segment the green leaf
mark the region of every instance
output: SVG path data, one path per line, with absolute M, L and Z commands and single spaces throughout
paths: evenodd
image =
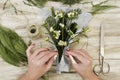
M 31 6 L 32 5 L 33 5 L 40 8 L 44 6 L 45 5 L 47 1 L 49 1 L 62 2 L 64 4 L 70 5 L 70 6 L 76 3 L 79 3 L 85 0 L 27 0 L 28 3 L 24 2 L 26 4 Z
M 13 65 L 18 66 L 22 63 L 26 63 L 27 61 L 26 52 L 27 46 L 22 39 L 22 38 L 17 35 L 18 34 L 13 31 L 7 28 L 0 26 L 0 44 L 1 44 L 0 48 L 1 46 L 0 50 L 1 54 L 0 54 L 5 61 Z
M 55 17 L 55 11 L 53 6 L 51 9 L 52 16 Z
M 70 26 L 70 30 L 75 34 L 78 28 L 78 24 L 74 22 L 74 24 L 73 22 Z
M 118 6 L 106 5 L 105 6 L 106 1 L 107 3 L 108 1 L 109 0 L 105 1 L 99 3 L 95 5 L 92 3 L 92 8 L 91 13 L 94 15 L 102 12 L 106 10 L 113 9 L 111 8 L 116 8 Z
M 60 0 L 61 3 L 62 1 L 62 3 L 70 5 L 70 6 L 76 3 L 79 3 L 84 0 Z
M 6 0 L 4 4 L 3 3 L 4 7 L 3 5 L 3 10 L 6 9 L 7 4 L 9 0 Z
M 19 60 L 14 56 L 13 56 L 11 52 L 6 49 L 2 44 L 0 41 L 0 54 L 3 59 L 10 64 L 14 65 L 15 66 L 19 66 L 20 64 Z
M 48 0 L 27 0 L 28 3 L 24 2 L 24 3 L 29 5 L 33 5 L 40 8 L 43 7 Z

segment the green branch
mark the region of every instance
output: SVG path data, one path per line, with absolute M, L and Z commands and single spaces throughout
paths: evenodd
M 111 8 L 116 8 L 118 6 L 106 5 L 104 4 L 109 1 L 107 0 L 105 1 L 104 1 L 94 5 L 92 1 L 91 6 L 92 4 L 91 14 L 96 15 L 94 14 L 98 14 L 106 10 L 113 9 Z
M 10 7 L 7 5 L 10 4 L 10 5 L 14 10 L 15 13 L 18 14 L 18 12 L 23 13 L 23 11 L 17 9 L 15 5 L 9 0 L 6 0 L 3 5 L 3 10 L 4 10 Z

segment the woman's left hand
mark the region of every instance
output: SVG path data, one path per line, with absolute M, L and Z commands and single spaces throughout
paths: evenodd
M 49 49 L 45 48 L 41 48 L 34 51 L 33 53 L 31 52 L 32 48 L 34 48 L 35 45 L 30 45 L 32 46 L 29 46 L 26 52 L 27 53 L 28 63 L 28 69 L 26 73 L 24 75 L 20 80 L 37 80 L 47 72 L 51 67 L 54 61 L 54 58 L 57 54 L 57 52 L 50 51 Z

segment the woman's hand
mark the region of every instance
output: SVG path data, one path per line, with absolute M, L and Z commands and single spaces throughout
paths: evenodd
M 36 50 L 32 53 L 32 47 L 33 49 L 35 45 L 32 44 L 32 45 L 28 47 L 27 52 L 26 50 L 28 61 L 28 69 L 26 73 L 22 76 L 20 80 L 37 80 L 47 72 L 51 67 L 54 61 L 54 58 L 57 54 L 57 52 L 50 51 L 49 49 L 45 48 L 38 49 Z
M 79 50 L 75 50 L 67 51 L 67 54 L 69 57 L 73 66 L 73 67 L 76 71 L 83 79 L 84 80 L 99 80 L 97 76 L 93 73 L 92 66 L 92 59 L 85 50 L 81 49 Z

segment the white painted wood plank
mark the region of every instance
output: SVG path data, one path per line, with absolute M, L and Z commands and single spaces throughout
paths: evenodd
M 26 71 L 26 67 L 20 67 L 22 68 L 15 67 L 11 65 L 8 64 L 1 59 L 0 60 L 0 65 L 1 63 L 0 68 L 0 73 L 1 71 L 0 75 L 0 79 L 3 80 L 16 80 Z M 101 75 L 101 76 L 103 79 L 104 80 L 119 80 L 120 78 L 120 73 L 119 75 L 120 69 L 119 65 L 120 67 L 120 60 L 106 60 L 106 62 L 108 62 L 110 64 L 111 68 L 110 73 L 105 76 Z M 65 79 L 74 80 L 81 80 L 81 77 L 73 71 L 71 72 L 73 73 L 65 73 L 59 74 L 61 75 L 56 74 L 54 67 L 48 74 L 49 76 L 49 80 L 67 80 Z M 94 60 L 94 64 L 96 64 L 99 62 L 96 60 Z
M 118 8 L 112 9 L 104 12 L 104 13 L 96 15 L 93 18 L 90 22 L 89 24 L 91 32 L 89 32 L 88 37 L 90 38 L 86 39 L 83 38 L 81 41 L 81 44 L 72 44 L 71 49 L 74 49 L 85 48 L 94 59 L 99 59 L 98 58 L 99 51 L 99 25 L 103 20 L 105 23 L 105 57 L 106 61 L 110 64 L 111 68 L 110 74 L 103 76 L 104 80 L 120 80 L 120 26 L 119 28 L 120 24 L 120 0 L 108 0 L 110 1 L 106 4 L 109 4 L 118 6 Z M 54 6 L 57 7 L 62 7 L 63 9 L 67 7 L 60 3 L 52 2 L 48 2 L 43 9 L 39 9 L 35 7 L 30 7 L 22 3 L 23 0 L 12 0 L 13 4 L 18 8 L 16 9 L 23 10 L 24 12 L 24 14 L 19 13 L 18 15 L 15 14 L 12 8 L 8 8 L 7 10 L 3 11 L 2 9 L 4 0 L 0 0 L 0 24 L 4 25 L 6 27 L 10 28 L 14 30 L 22 37 L 26 44 L 28 44 L 29 40 L 32 40 L 34 44 L 35 43 L 37 44 L 36 48 L 39 47 L 48 47 L 52 49 L 53 49 L 50 44 L 44 41 L 46 37 L 45 35 L 38 39 L 34 39 L 32 38 L 28 35 L 26 27 L 29 25 L 34 25 L 32 24 L 41 25 L 42 23 L 42 21 L 47 17 L 45 16 L 49 14 L 48 12 L 48 8 L 49 8 L 55 4 Z M 18 77 L 25 72 L 26 68 L 20 68 L 12 66 L 6 63 L 2 60 L 0 58 L 0 80 L 17 80 Z M 54 72 L 49 72 L 50 80 L 67 80 L 65 79 L 74 80 L 81 80 L 79 76 L 75 73 L 64 73 L 60 75 L 57 75 L 54 69 Z M 88 10 L 92 7 L 89 5 L 84 5 L 84 8 L 83 6 L 79 4 L 76 4 L 71 7 L 73 8 L 78 8 L 76 7 L 83 8 L 83 10 L 90 11 Z M 103 0 L 94 0 L 96 4 L 97 3 Z M 88 40 L 88 47 L 82 45 L 86 44 L 87 40 Z M 97 63 L 96 60 L 94 62 L 94 64 Z M 89 1 L 91 0 L 87 0 Z

